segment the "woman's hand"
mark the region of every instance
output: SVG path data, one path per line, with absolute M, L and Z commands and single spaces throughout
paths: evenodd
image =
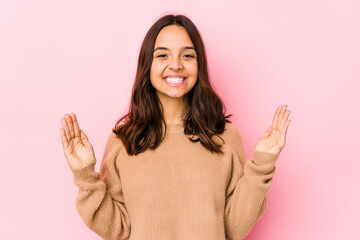
M 283 105 L 278 107 L 274 116 L 272 124 L 266 131 L 264 135 L 259 139 L 255 146 L 253 150 L 254 151 L 266 152 L 274 154 L 279 154 L 284 147 L 285 143 L 286 134 L 290 121 L 288 117 L 290 113 L 290 110 L 286 110 L 287 105 Z
M 59 129 L 62 141 L 63 148 L 65 156 L 71 169 L 75 170 L 80 169 L 87 166 L 91 163 L 96 162 L 95 156 L 93 148 L 86 135 L 83 131 L 79 129 L 79 126 L 75 114 L 71 113 L 72 114 L 65 114 L 63 118 L 61 118 L 62 128 Z

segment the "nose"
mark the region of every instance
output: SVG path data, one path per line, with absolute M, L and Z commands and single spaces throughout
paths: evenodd
M 180 59 L 176 57 L 172 57 L 171 59 L 170 57 L 169 68 L 172 69 L 182 69 L 183 67 L 183 66 Z

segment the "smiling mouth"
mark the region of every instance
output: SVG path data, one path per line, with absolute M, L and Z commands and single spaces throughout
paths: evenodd
M 185 85 L 187 78 L 187 77 L 168 77 L 164 78 L 165 81 L 167 85 L 168 85 L 172 87 L 176 87 Z
M 173 84 L 185 82 L 187 78 L 183 77 L 182 78 L 176 77 L 168 77 L 163 79 L 165 80 L 165 81 L 169 83 L 175 83 Z

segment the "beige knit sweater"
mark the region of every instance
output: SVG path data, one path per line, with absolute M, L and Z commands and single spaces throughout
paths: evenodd
M 222 136 L 225 141 L 222 148 L 224 154 L 212 153 L 202 146 L 200 142 L 194 143 L 189 140 L 184 133 L 181 125 L 167 125 L 168 129 L 164 140 L 156 150 L 148 150 L 136 156 L 129 156 L 126 151 L 121 141 L 113 132 L 109 135 L 99 173 L 94 171 L 95 162 L 79 170 L 72 169 L 75 183 L 79 190 L 76 202 L 77 209 L 81 217 L 87 226 L 104 239 L 109 240 L 119 240 L 123 239 L 138 240 L 241 240 L 249 233 L 262 215 L 266 207 L 266 194 L 271 186 L 273 177 L 275 173 L 275 163 L 279 155 L 262 152 L 254 152 L 254 158 L 247 161 L 242 140 L 236 127 L 230 123 L 226 123 L 225 130 Z

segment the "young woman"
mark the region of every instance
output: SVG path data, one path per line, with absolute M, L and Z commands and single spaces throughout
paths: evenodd
M 272 184 L 272 179 L 275 173 L 275 163 L 284 147 L 286 134 L 289 125 L 287 105 L 279 106 L 276 111 L 271 125 L 254 147 L 254 159 L 246 160 L 245 151 L 241 137 L 237 129 L 228 119 L 231 115 L 225 116 L 223 103 L 215 93 L 209 81 L 205 51 L 201 37 L 197 29 L 189 19 L 182 15 L 167 15 L 155 22 L 146 35 L 140 51 L 137 72 L 133 88 L 129 112 L 117 122 L 107 141 L 99 173 L 94 171 L 95 159 L 93 148 L 86 135 L 79 127 L 75 113 L 67 114 L 61 119 L 62 127 L 60 131 L 65 156 L 74 176 L 74 181 L 79 190 L 76 202 L 77 209 L 86 225 L 104 239 L 161 240 L 193 239 L 198 240 L 243 239 L 255 225 L 264 212 L 266 205 L 266 194 Z

